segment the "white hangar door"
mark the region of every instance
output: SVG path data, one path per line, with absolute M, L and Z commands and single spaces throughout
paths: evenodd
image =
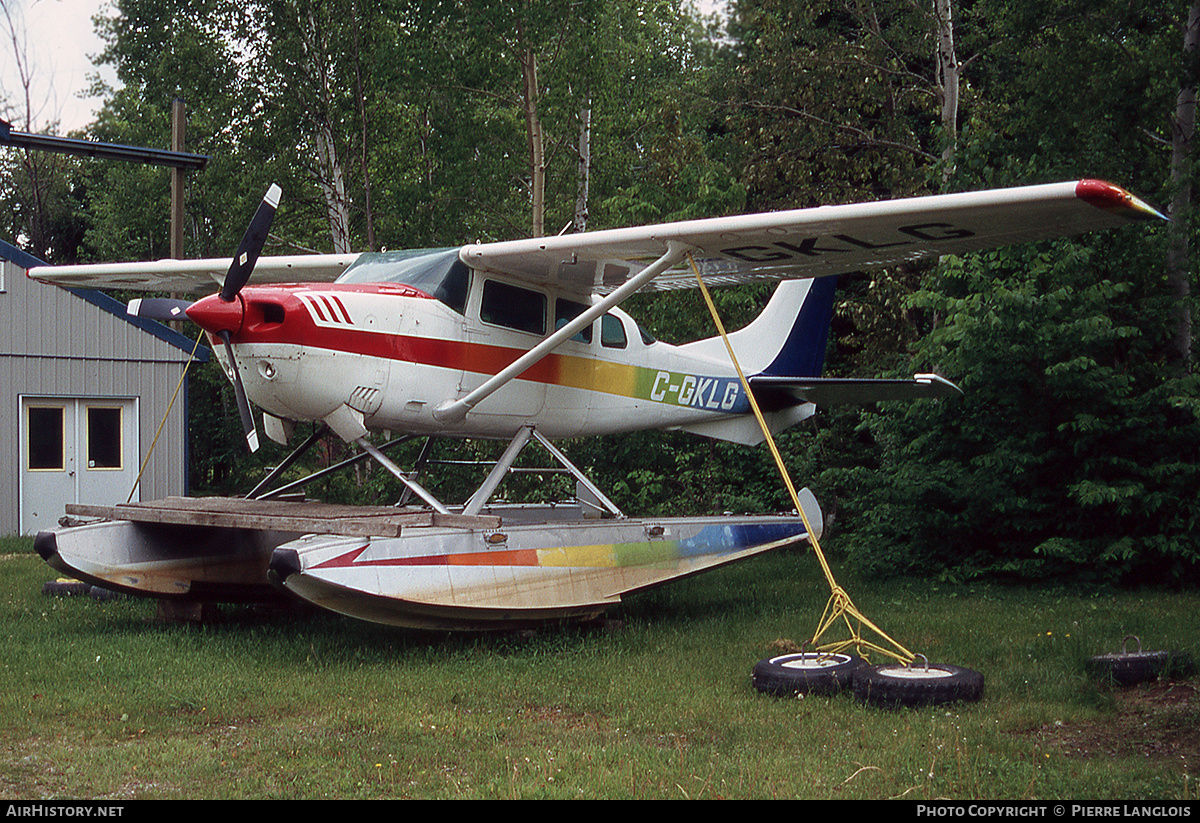
M 22 397 L 20 413 L 20 521 L 22 534 L 30 534 L 57 526 L 67 503 L 110 505 L 127 502 L 138 474 L 139 433 L 135 398 L 52 398 Z M 135 491 L 133 500 L 140 499 Z

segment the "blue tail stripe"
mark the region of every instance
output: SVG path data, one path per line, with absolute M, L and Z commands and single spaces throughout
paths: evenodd
M 822 373 L 833 309 L 837 276 L 827 276 L 814 279 L 793 326 L 782 348 L 773 361 L 760 373 L 766 375 L 816 377 Z

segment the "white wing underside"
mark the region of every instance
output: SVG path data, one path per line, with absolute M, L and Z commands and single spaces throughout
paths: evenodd
M 691 256 L 708 286 L 814 277 L 892 266 L 944 255 L 953 255 L 1115 227 L 1135 219 L 1163 218 L 1157 211 L 1118 187 L 1098 181 L 1080 181 L 1035 186 L 717 218 L 541 238 L 462 246 L 459 256 L 471 267 L 506 274 L 531 284 L 580 294 L 609 293 L 665 253 L 670 243 L 681 243 L 692 250 Z M 30 277 L 63 286 L 187 293 L 215 290 L 230 267 L 228 258 L 34 268 Z M 260 257 L 253 276 L 256 283 L 332 282 L 357 259 L 357 254 Z M 659 274 L 647 290 L 689 288 L 698 285 L 689 262 Z
M 29 270 L 29 276 L 37 280 L 69 288 L 113 289 L 184 294 L 211 293 L 220 288 L 230 267 L 230 259 L 166 260 L 155 261 L 38 267 Z M 359 254 L 327 255 L 308 255 L 261 257 L 255 268 L 253 278 L 255 283 L 333 282 L 358 258 Z

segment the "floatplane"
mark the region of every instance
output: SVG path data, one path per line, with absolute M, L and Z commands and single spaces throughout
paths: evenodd
M 261 256 L 282 192 L 270 187 L 232 260 L 186 260 L 33 268 L 28 276 L 57 285 L 196 295 L 220 289 L 195 301 L 149 297 L 130 302 L 130 313 L 162 320 L 191 319 L 205 332 L 235 390 L 249 449 L 258 448 L 257 406 L 267 437 L 288 444 L 298 423 L 317 423 L 375 460 L 403 483 L 404 499 L 389 507 L 311 507 L 255 493 L 237 501 L 179 498 L 124 507 L 36 536 L 37 549 L 54 569 L 94 584 L 151 597 L 235 601 L 291 596 L 343 614 L 387 624 L 438 629 L 494 628 L 601 615 L 631 592 L 820 536 L 821 508 L 807 488 L 794 498 L 801 509 L 780 514 L 644 519 L 625 515 L 555 444 L 557 440 L 644 430 L 679 430 L 742 444 L 758 444 L 832 403 L 946 398 L 959 390 L 940 375 L 854 380 L 821 377 L 837 275 L 1101 229 L 1163 216 L 1131 193 L 1103 181 L 1084 181 L 727 217 L 419 251 L 293 256 Z M 762 312 L 742 329 L 681 345 L 655 341 L 620 305 L 637 291 L 712 287 L 766 281 L 778 284 Z M 509 445 L 468 500 L 451 505 L 432 495 L 421 478 L 424 465 L 405 470 L 384 453 L 391 442 L 432 437 L 504 440 Z M 573 507 L 506 508 L 492 499 L 523 448 L 536 441 L 578 482 Z

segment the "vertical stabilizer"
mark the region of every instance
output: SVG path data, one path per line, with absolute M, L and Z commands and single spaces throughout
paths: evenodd
M 739 362 L 747 375 L 818 376 L 822 371 L 827 345 L 836 287 L 836 276 L 813 279 L 791 280 L 781 282 L 763 311 L 749 325 L 728 335 Z M 721 339 L 715 336 L 680 347 L 691 354 L 728 361 L 728 354 Z

